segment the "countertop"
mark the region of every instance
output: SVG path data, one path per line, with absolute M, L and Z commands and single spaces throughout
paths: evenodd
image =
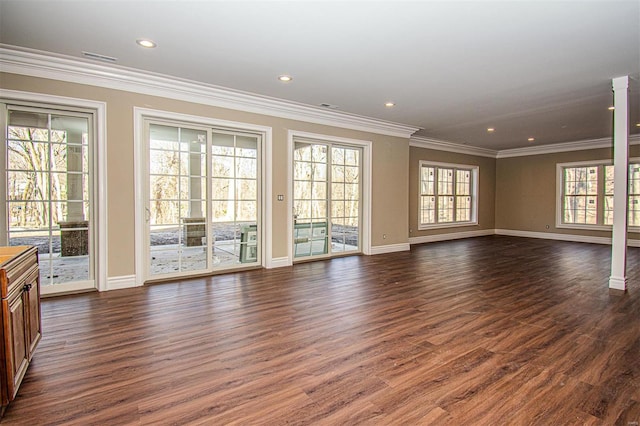
M 31 248 L 31 246 L 5 246 L 0 248 L 0 267 L 3 267 L 5 263 L 6 263 L 20 254 L 25 251 Z

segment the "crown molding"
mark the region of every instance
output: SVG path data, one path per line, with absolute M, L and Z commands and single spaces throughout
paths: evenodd
M 496 158 L 505 158 L 525 156 L 548 154 L 575 151 L 579 151 L 603 148 L 609 148 L 613 147 L 612 137 L 603 138 L 570 142 L 554 144 L 535 146 L 523 148 L 518 148 L 499 151 Z M 636 145 L 640 144 L 640 135 L 629 135 L 629 145 Z
M 520 148 L 501 150 L 494 150 L 466 145 L 424 137 L 416 136 L 410 137 L 410 146 L 480 156 L 499 159 L 506 158 L 547 154 L 605 148 L 611 148 L 613 145 L 612 137 L 544 145 Z M 640 134 L 629 135 L 629 145 L 640 145 Z
M 312 106 L 207 84 L 113 65 L 109 66 L 35 50 L 0 44 L 0 69 L 4 72 L 82 84 L 155 96 L 277 117 L 391 136 L 407 138 L 421 128 L 413 126 L 366 117 Z
M 498 151 L 494 150 L 466 145 L 419 136 L 412 136 L 410 139 L 410 146 L 429 149 L 479 156 L 492 158 L 496 158 Z

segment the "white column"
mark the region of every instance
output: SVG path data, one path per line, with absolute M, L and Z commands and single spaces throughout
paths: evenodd
M 628 120 L 628 76 L 613 78 L 612 83 L 614 95 L 614 123 L 613 134 L 614 156 L 614 201 L 613 205 L 614 213 L 613 219 L 611 273 L 609 280 L 609 288 L 621 290 L 626 290 L 627 278 L 626 274 L 628 207 L 628 166 L 629 148 L 628 137 L 629 133 Z

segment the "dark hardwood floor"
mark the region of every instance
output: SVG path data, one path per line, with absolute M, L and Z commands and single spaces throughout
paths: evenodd
M 253 271 L 102 293 L 43 299 L 43 338 L 15 401 L 8 407 L 3 424 L 108 425 L 131 424 L 337 424 L 568 425 L 599 424 L 636 425 L 640 420 L 640 249 L 629 248 L 629 288 L 627 293 L 608 289 L 610 246 L 494 236 L 416 246 L 409 252 L 299 264 L 291 268 Z

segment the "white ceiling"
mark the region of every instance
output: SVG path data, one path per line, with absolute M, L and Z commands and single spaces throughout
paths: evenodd
M 611 78 L 631 75 L 631 134 L 640 133 L 640 62 L 640 0 L 624 1 L 376 1 L 300 1 L 296 2 L 190 1 L 61 1 L 0 0 L 0 43 L 82 58 L 83 50 L 115 57 L 118 65 L 317 106 L 326 103 L 338 106 L 340 111 L 421 127 L 417 135 L 495 150 L 606 137 L 612 134 L 612 112 L 606 109 L 612 104 Z M 156 49 L 142 49 L 134 41 L 145 36 L 159 44 Z M 287 85 L 276 80 L 280 74 L 290 74 L 295 79 Z M 384 107 L 386 100 L 398 104 L 393 108 Z M 489 126 L 497 130 L 490 135 L 486 130 Z

